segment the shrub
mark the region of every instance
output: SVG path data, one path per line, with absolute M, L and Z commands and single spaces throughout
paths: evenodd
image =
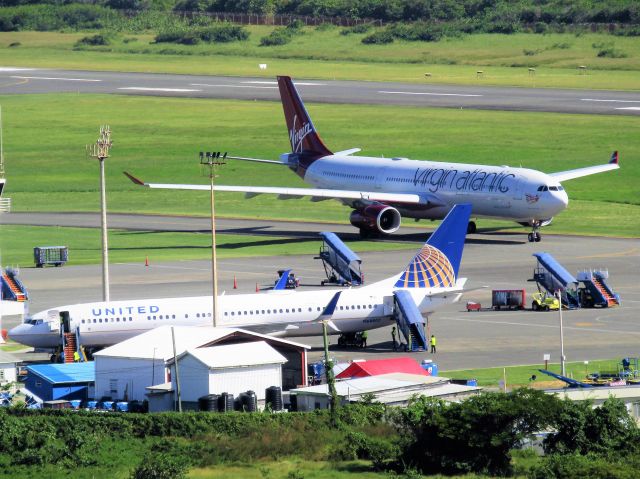
M 263 46 L 274 46 L 283 45 L 289 43 L 294 36 L 303 34 L 304 33 L 302 29 L 303 24 L 300 20 L 295 20 L 283 28 L 276 28 L 268 35 L 261 38 L 260 45 Z
M 188 462 L 182 457 L 176 456 L 161 452 L 151 452 L 144 456 L 141 462 L 131 474 L 131 479 L 185 479 L 188 468 Z
M 385 44 L 392 43 L 394 40 L 393 34 L 388 30 L 382 30 L 373 33 L 367 36 L 362 39 L 362 43 L 367 44 Z
M 612 47 L 609 48 L 606 48 L 598 51 L 597 55 L 598 57 L 617 58 L 625 58 L 629 56 L 625 53 Z
M 341 35 L 358 34 L 362 34 L 367 33 L 371 30 L 372 26 L 371 24 L 365 23 L 361 23 L 349 28 L 346 28 L 341 31 Z
M 249 33 L 244 27 L 224 22 L 207 27 L 195 28 L 189 28 L 184 26 L 170 29 L 160 32 L 155 38 L 156 43 L 178 43 L 188 45 L 193 45 L 202 41 L 208 43 L 224 43 L 245 40 L 249 38 Z
M 96 35 L 84 37 L 77 41 L 76 44 L 77 46 L 82 45 L 95 46 L 106 45 L 110 45 L 111 41 L 108 36 L 100 34 L 96 34 Z

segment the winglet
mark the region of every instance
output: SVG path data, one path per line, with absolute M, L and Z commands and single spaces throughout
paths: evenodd
M 288 269 L 283 271 L 279 279 L 276 283 L 273 289 L 274 290 L 282 290 L 286 289 L 287 281 L 288 283 L 289 274 L 290 274 L 292 270 Z
M 146 186 L 144 182 L 129 173 L 125 171 L 122 173 L 124 174 L 135 184 L 142 186 Z
M 342 291 L 338 291 L 333 297 L 327 305 L 321 315 L 321 319 L 330 319 L 333 315 L 335 311 L 338 302 Z
M 612 164 L 618 164 L 618 152 L 617 150 L 612 153 L 609 163 Z

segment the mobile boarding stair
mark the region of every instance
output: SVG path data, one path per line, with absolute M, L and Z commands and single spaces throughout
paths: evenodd
M 80 331 L 78 326 L 75 331 L 71 331 L 69 313 L 65 311 L 60 313 L 61 325 L 60 331 L 62 351 L 62 362 L 67 363 L 73 363 L 75 360 L 74 353 L 78 352 L 80 362 L 81 361 L 87 361 L 81 344 Z
M 578 280 L 585 285 L 580 291 L 583 304 L 590 307 L 596 306 L 607 307 L 615 306 L 620 304 L 620 296 L 614 292 L 607 283 L 608 275 L 608 271 L 604 270 L 586 270 L 578 272 Z
M 0 278 L 1 298 L 3 299 L 20 302 L 25 302 L 28 298 L 28 294 L 26 289 L 22 283 L 18 278 L 18 274 L 17 270 L 11 268 L 0 270 Z
M 314 259 L 322 259 L 327 279 L 322 281 L 322 285 L 328 284 L 349 285 L 358 286 L 364 284 L 364 279 L 360 267 L 362 260 L 341 241 L 335 233 L 327 232 L 321 232 L 323 243 L 320 249 L 319 256 Z
M 547 252 L 532 254 L 537 258 L 538 263 L 534 271 L 533 281 L 537 283 L 539 290 L 543 289 L 553 296 L 557 291 L 560 291 L 562 304 L 565 308 L 572 309 L 580 308 L 580 303 L 578 293 L 578 280 L 572 275 Z
M 544 288 L 548 293 L 553 294 L 557 291 L 561 291 L 562 305 L 570 309 L 584 307 L 593 307 L 597 306 L 608 307 L 620 304 L 620 298 L 607 283 L 608 271 L 604 270 L 588 270 L 580 271 L 577 278 L 574 277 L 548 253 L 543 252 L 533 254 L 538 260 L 533 279 L 538 284 L 538 288 Z
M 405 339 L 408 351 L 427 351 L 427 339 L 425 335 L 425 321 L 409 292 L 405 290 L 397 290 L 394 292 L 395 312 L 395 317 L 398 329 L 401 332 Z

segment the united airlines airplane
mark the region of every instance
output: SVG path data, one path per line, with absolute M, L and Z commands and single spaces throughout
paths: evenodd
M 321 335 L 323 330 L 322 321 L 327 321 L 333 332 L 355 332 L 388 326 L 396 313 L 398 294 L 422 315 L 429 314 L 442 305 L 456 302 L 462 294 L 466 278 L 457 278 L 472 206 L 466 204 L 455 206 L 405 269 L 400 273 L 384 280 L 356 289 L 326 289 L 304 292 L 286 290 L 261 293 L 218 296 L 218 327 L 237 327 L 279 336 L 298 336 Z M 40 348 L 55 348 L 61 344 L 60 313 L 68 311 L 70 319 L 69 331 L 78 331 L 82 345 L 91 348 L 111 345 L 161 325 L 212 326 L 212 296 L 196 297 L 100 302 L 62 306 L 43 311 L 26 318 L 24 323 L 10 330 L 9 337 L 19 343 Z
M 541 241 L 539 229 L 551 222 L 553 217 L 568 206 L 568 197 L 561 183 L 568 180 L 618 168 L 618 153 L 614 152 L 606 164 L 547 174 L 532 169 L 484 165 L 412 160 L 405 158 L 384 158 L 355 156 L 359 148 L 336 152 L 329 150 L 320 138 L 290 77 L 280 76 L 278 81 L 292 152 L 281 155 L 280 161 L 235 157 L 226 158 L 287 166 L 314 188 L 263 187 L 215 185 L 214 191 L 244 192 L 248 198 L 262 194 L 277 194 L 281 200 L 309 196 L 313 202 L 336 198 L 353 209 L 350 218 L 351 225 L 359 228 L 361 236 L 395 233 L 400 226 L 402 216 L 417 219 L 443 219 L 455 204 L 468 203 L 472 205 L 472 216 L 511 220 L 533 228 L 528 237 L 529 241 Z M 125 172 L 134 183 L 152 188 L 196 190 L 210 190 L 210 185 L 166 184 L 146 183 Z M 468 227 L 468 233 L 476 232 L 476 222 L 470 221 Z

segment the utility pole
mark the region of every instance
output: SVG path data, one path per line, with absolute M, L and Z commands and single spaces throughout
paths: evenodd
M 176 350 L 174 328 L 172 325 L 171 329 L 173 350 L 173 354 L 175 370 L 176 390 L 177 396 L 177 400 L 178 412 L 182 412 L 181 394 L 179 374 L 178 364 Z
M 218 319 L 218 310 L 217 306 L 218 298 L 217 269 L 216 237 L 215 222 L 214 184 L 216 176 L 216 170 L 218 167 L 226 164 L 225 160 L 227 156 L 226 152 L 221 156 L 221 152 L 200 152 L 199 155 L 201 167 L 208 167 L 208 175 L 210 179 L 210 197 L 211 219 L 212 253 L 211 259 L 212 267 L 212 284 L 213 292 L 212 299 L 213 327 L 217 327 Z
M 105 179 L 104 160 L 109 157 L 109 150 L 112 145 L 111 136 L 111 131 L 108 125 L 100 126 L 100 135 L 95 144 L 87 145 L 86 149 L 89 157 L 99 160 L 100 172 L 101 208 L 102 249 L 102 271 L 103 293 L 103 302 L 110 302 L 109 280 L 108 259 L 107 221 L 106 216 L 106 194 Z
M 560 359 L 561 363 L 561 375 L 566 376 L 565 358 L 564 351 L 563 327 L 562 309 L 561 291 L 557 289 L 556 293 L 559 304 L 559 312 L 560 334 L 560 338 L 561 354 Z
M 325 357 L 325 372 L 330 396 L 330 400 L 331 422 L 333 427 L 337 427 L 337 416 L 338 398 L 335 386 L 335 379 L 333 371 L 333 365 L 329 358 L 328 338 L 327 327 L 327 321 L 322 321 L 324 349 Z

